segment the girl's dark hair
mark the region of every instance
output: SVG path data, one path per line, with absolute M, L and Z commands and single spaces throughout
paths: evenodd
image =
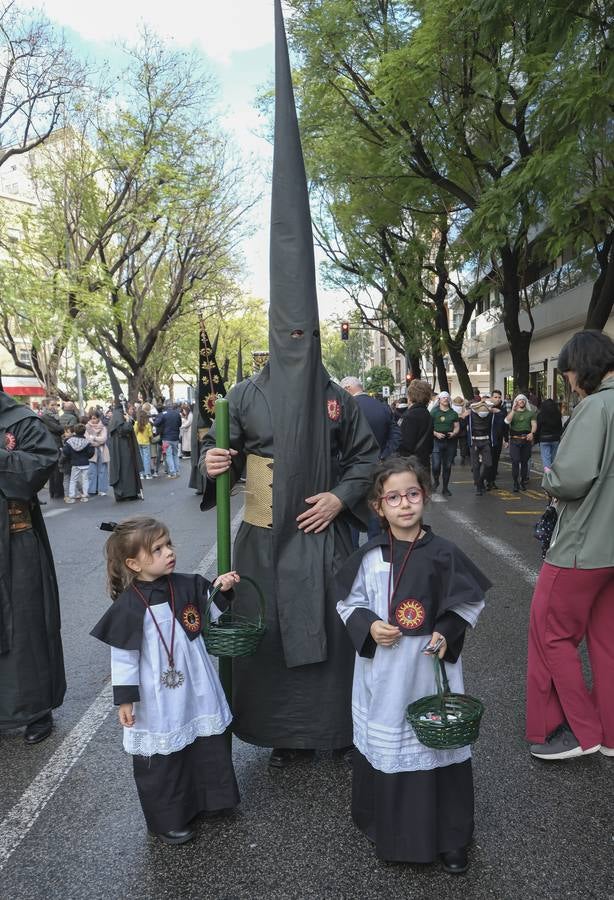
M 161 538 L 170 536 L 167 526 L 160 521 L 150 517 L 136 517 L 122 521 L 117 525 L 105 545 L 105 555 L 107 567 L 108 590 L 113 601 L 135 581 L 138 575 L 126 566 L 126 560 L 135 558 L 142 550 L 150 555 L 154 543 Z
M 413 473 L 424 495 L 424 501 L 427 502 L 430 497 L 431 486 L 429 474 L 416 456 L 407 457 L 391 457 L 379 464 L 375 470 L 373 483 L 368 497 L 370 505 L 379 516 L 381 525 L 387 520 L 379 514 L 379 502 L 383 494 L 383 486 L 387 479 L 393 475 L 408 473 Z
M 86 428 L 84 423 L 80 422 L 75 425 L 74 426 L 74 431 L 75 435 L 79 437 L 83 437 L 85 433 Z
M 561 372 L 574 371 L 576 375 L 578 386 L 588 394 L 593 393 L 598 387 L 605 374 L 609 371 L 614 370 L 614 341 L 602 332 L 595 330 L 584 330 L 574 334 L 561 349 L 558 360 L 558 368 Z

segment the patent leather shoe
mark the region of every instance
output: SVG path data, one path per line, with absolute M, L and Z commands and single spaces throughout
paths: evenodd
M 29 745 L 34 745 L 43 741 L 51 734 L 53 724 L 52 713 L 48 714 L 37 720 L 31 723 L 26 727 L 24 735 L 24 742 Z
M 194 836 L 194 831 L 186 827 L 186 828 L 175 830 L 171 830 L 164 833 L 155 833 L 150 831 L 149 833 L 163 843 L 170 845 L 181 845 L 191 840 Z
M 467 852 L 465 848 L 456 850 L 448 851 L 441 854 L 441 860 L 444 871 L 450 874 L 464 874 L 467 870 L 469 865 Z
M 272 750 L 269 760 L 269 767 L 273 769 L 283 769 L 295 764 L 308 761 L 314 758 L 315 750 L 280 748 L 276 748 Z

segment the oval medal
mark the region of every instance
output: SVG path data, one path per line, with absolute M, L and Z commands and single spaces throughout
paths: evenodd
M 185 630 L 191 633 L 196 633 L 200 631 L 201 627 L 201 616 L 197 607 L 193 604 L 187 604 L 184 608 L 181 615 L 181 620 Z

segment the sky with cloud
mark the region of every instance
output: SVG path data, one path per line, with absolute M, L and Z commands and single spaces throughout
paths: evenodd
M 119 65 L 118 44 L 136 40 L 144 24 L 175 46 L 194 48 L 203 55 L 219 86 L 223 127 L 230 131 L 242 153 L 249 160 L 255 187 L 263 193 L 263 199 L 253 213 L 255 222 L 259 223 L 256 233 L 243 246 L 248 271 L 244 289 L 264 298 L 268 297 L 268 217 L 270 172 L 272 148 L 263 136 L 265 125 L 254 106 L 258 89 L 270 83 L 273 76 L 273 0 L 201 0 L 197 3 L 192 0 L 101 0 L 42 0 L 39 5 L 48 17 L 65 29 L 66 36 L 79 52 L 99 63 L 107 59 L 114 65 Z M 320 310 L 322 317 L 329 317 L 338 307 L 338 298 L 320 289 Z

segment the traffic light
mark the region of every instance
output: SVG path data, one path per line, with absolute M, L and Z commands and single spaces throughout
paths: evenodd
M 345 341 L 349 340 L 349 322 L 345 321 L 341 323 L 341 339 Z

